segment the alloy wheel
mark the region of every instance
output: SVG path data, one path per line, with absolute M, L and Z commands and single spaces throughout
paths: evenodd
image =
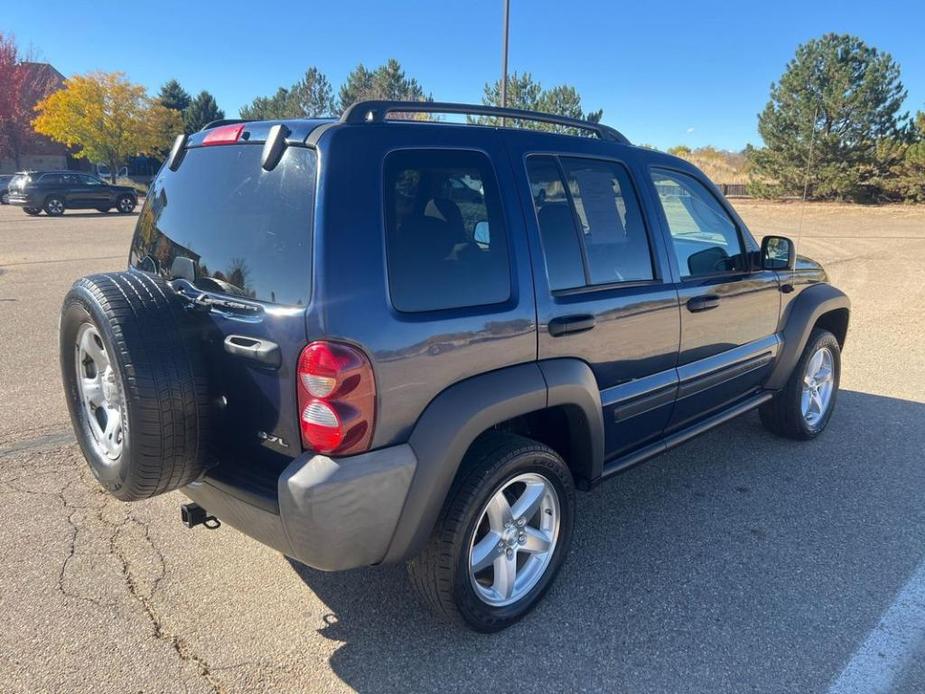
M 119 385 L 108 354 L 97 330 L 92 324 L 85 323 L 78 330 L 75 347 L 77 382 L 82 418 L 88 431 L 92 445 L 103 461 L 116 461 L 121 456 L 124 443 L 123 399 Z
M 477 596 L 485 603 L 495 607 L 510 605 L 523 598 L 537 583 L 550 565 L 558 538 L 561 518 L 559 497 L 552 483 L 543 475 L 536 473 L 525 473 L 510 479 L 497 489 L 481 512 L 470 543 L 468 555 L 469 577 Z
M 815 428 L 822 421 L 830 406 L 834 389 L 834 358 L 831 351 L 828 347 L 822 347 L 808 360 L 806 370 L 804 374 L 801 401 L 801 410 L 803 418 L 810 427 Z

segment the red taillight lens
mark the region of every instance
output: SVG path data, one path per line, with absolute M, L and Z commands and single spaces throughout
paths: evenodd
M 351 346 L 332 342 L 312 342 L 301 352 L 298 365 L 298 397 L 303 448 L 323 453 L 351 454 L 367 450 L 371 442 L 375 417 L 376 397 L 374 375 L 368 359 L 361 351 Z
M 212 145 L 231 144 L 236 143 L 244 129 L 245 124 L 234 124 L 217 127 L 209 130 L 203 139 L 202 144 L 204 146 Z

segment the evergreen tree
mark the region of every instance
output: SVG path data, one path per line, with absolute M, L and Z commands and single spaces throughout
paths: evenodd
M 391 57 L 386 63 L 371 71 L 367 70 L 363 64 L 359 64 L 349 75 L 339 92 L 339 107 L 341 112 L 357 101 L 369 99 L 380 99 L 406 101 L 424 101 L 430 99 L 416 79 L 408 77 L 397 60 Z M 400 118 L 402 114 L 396 114 L 392 117 Z
M 334 115 L 336 110 L 331 84 L 323 73 L 312 65 L 306 72 L 302 79 L 294 85 L 290 91 L 292 101 L 299 112 L 300 117 L 317 117 Z
M 576 88 L 570 85 L 557 85 L 547 90 L 528 72 L 520 74 L 515 72 L 507 77 L 506 107 L 511 108 L 543 112 L 598 123 L 602 117 L 604 111 L 585 112 L 582 107 L 580 95 Z M 521 121 L 506 119 L 506 123 L 518 127 L 527 127 L 540 130 L 573 134 L 588 134 L 586 131 L 532 121 Z M 485 83 L 482 101 L 484 105 L 501 106 L 501 79 L 493 83 Z M 470 118 L 471 122 L 489 125 L 499 125 L 501 120 L 493 117 Z
M 827 34 L 800 46 L 778 83 L 772 84 L 770 101 L 759 116 L 759 128 L 765 147 L 751 150 L 755 179 L 751 187 L 756 194 L 773 196 L 802 194 L 805 182 L 808 195 L 815 198 L 868 199 L 877 196 L 881 180 L 895 163 L 898 149 L 890 144 L 907 139 L 907 115 L 899 112 L 907 93 L 900 80 L 900 70 L 889 54 L 880 52 L 854 36 Z
M 189 93 L 185 91 L 176 79 L 172 79 L 161 87 L 159 94 L 157 98 L 161 105 L 182 113 L 188 108 L 191 102 L 191 97 Z
M 193 99 L 184 113 L 184 122 L 185 130 L 188 134 L 199 131 L 205 125 L 212 121 L 223 119 L 225 116 L 224 111 L 218 108 L 217 104 L 213 96 L 207 91 L 203 90 Z
M 256 97 L 251 104 L 240 109 L 241 118 L 251 120 L 271 120 L 318 117 L 334 115 L 336 110 L 332 88 L 326 76 L 313 66 L 308 68 L 303 77 L 289 88 L 280 87 L 272 97 Z

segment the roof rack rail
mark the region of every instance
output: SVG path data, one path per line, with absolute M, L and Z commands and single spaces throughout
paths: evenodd
M 603 124 L 547 113 L 507 108 L 446 102 L 416 101 L 367 100 L 354 103 L 342 115 L 340 120 L 344 123 L 380 123 L 386 120 L 388 113 L 437 113 L 475 115 L 480 115 L 548 123 L 585 130 L 596 134 L 601 140 L 625 144 L 630 144 L 629 140 L 617 130 Z
M 202 132 L 220 126 L 241 123 L 253 122 L 248 119 L 217 119 L 219 120 L 214 120 L 204 125 L 199 131 Z

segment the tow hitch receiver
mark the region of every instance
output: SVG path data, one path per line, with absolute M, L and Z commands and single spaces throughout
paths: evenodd
M 222 524 L 215 516 L 209 515 L 206 509 L 195 503 L 190 503 L 181 505 L 181 521 L 186 527 L 191 529 L 198 525 L 204 525 L 210 529 L 217 529 Z

